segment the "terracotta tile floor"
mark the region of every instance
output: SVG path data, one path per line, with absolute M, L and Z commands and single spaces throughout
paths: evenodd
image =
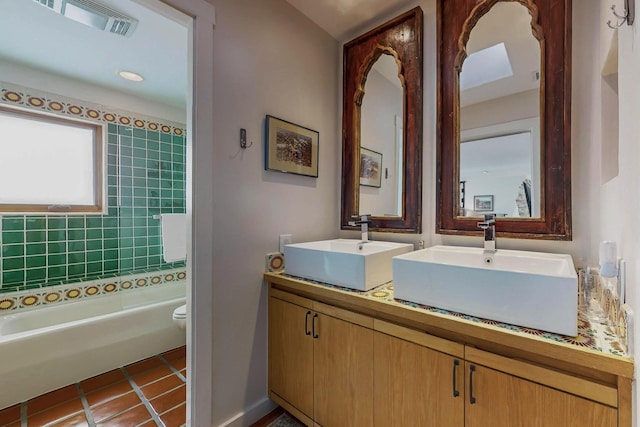
M 186 353 L 185 346 L 62 388 L 0 411 L 0 427 L 83 426 L 111 426 L 116 427 L 153 426 L 178 427 L 185 425 L 186 415 Z

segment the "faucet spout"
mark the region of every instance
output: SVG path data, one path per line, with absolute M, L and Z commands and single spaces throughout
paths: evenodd
M 368 224 L 371 222 L 368 217 L 372 214 L 361 214 L 358 221 L 349 221 L 349 225 L 353 226 L 360 225 L 361 227 L 361 243 L 369 243 L 368 230 Z M 353 218 L 358 218 L 358 216 L 354 214 Z
M 495 233 L 495 214 L 484 214 L 484 221 L 477 223 L 478 227 L 484 230 L 484 248 L 485 252 L 496 252 Z

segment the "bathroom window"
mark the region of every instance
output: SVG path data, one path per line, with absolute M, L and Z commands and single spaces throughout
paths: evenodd
M 0 106 L 0 212 L 30 213 L 35 212 L 66 213 L 70 212 L 101 213 L 103 209 L 102 194 L 102 143 L 103 129 L 101 125 L 33 112 L 7 108 Z

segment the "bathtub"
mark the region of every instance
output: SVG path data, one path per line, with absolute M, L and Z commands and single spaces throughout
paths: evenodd
M 0 314 L 0 409 L 36 396 L 185 344 L 186 334 L 172 322 L 172 311 L 185 302 L 186 284 L 182 281 L 125 291 L 23 311 Z

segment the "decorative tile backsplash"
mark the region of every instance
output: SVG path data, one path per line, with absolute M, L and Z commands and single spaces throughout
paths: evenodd
M 184 268 L 150 272 L 141 272 L 131 275 L 83 281 L 81 282 L 53 287 L 47 287 L 34 290 L 29 290 L 0 295 L 0 314 L 17 311 L 24 311 L 29 309 L 67 302 L 76 301 L 96 296 L 111 294 L 137 289 L 165 284 L 184 282 L 187 276 Z
M 69 283 L 149 269 L 166 269 L 184 266 L 184 262 L 166 264 L 162 257 L 160 221 L 152 217 L 158 213 L 185 213 L 185 126 L 137 114 L 0 82 L 0 103 L 99 122 L 107 126 L 106 152 L 107 213 L 102 215 L 5 215 L 0 218 L 0 294 L 4 293 Z

